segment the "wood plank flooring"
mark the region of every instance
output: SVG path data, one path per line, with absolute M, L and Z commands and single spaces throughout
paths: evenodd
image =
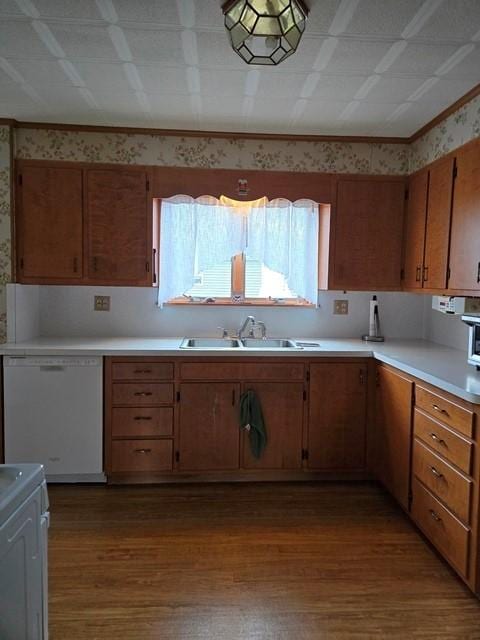
M 150 487 L 49 486 L 51 511 L 50 548 L 50 640 L 345 640 L 389 639 L 480 640 L 480 603 L 430 548 L 391 499 L 377 487 L 365 484 L 240 484 L 176 485 Z

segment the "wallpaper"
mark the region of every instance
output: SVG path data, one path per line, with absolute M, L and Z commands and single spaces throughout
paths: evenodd
M 10 130 L 8 126 L 0 126 L 0 342 L 4 342 L 6 338 L 6 284 L 11 280 L 10 250 L 11 246 L 10 211 Z
M 55 159 L 59 160 L 208 168 L 255 169 L 315 172 L 392 174 L 405 174 L 408 170 L 408 145 L 396 144 L 290 141 L 181 137 L 132 134 L 88 132 L 75 132 L 41 129 L 18 129 L 17 134 L 17 157 L 35 159 Z
M 480 136 L 480 96 L 478 96 L 459 109 L 416 141 L 410 145 L 410 152 L 409 173 L 419 169 L 469 141 Z

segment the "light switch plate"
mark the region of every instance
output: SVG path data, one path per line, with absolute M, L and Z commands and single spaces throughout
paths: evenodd
M 94 296 L 94 310 L 97 311 L 110 311 L 110 296 Z
M 348 313 L 348 304 L 349 306 L 348 300 L 342 299 L 344 300 L 334 300 L 334 309 L 333 313 L 336 315 L 347 315 Z

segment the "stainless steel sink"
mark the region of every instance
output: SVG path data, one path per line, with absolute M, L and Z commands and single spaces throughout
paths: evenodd
M 245 348 L 250 348 L 259 350 L 262 349 L 302 349 L 302 346 L 297 346 L 295 342 L 289 339 L 265 338 L 258 339 L 254 338 L 246 338 L 242 339 L 242 343 Z
M 239 340 L 235 338 L 184 338 L 179 347 L 183 349 L 221 349 L 242 348 Z

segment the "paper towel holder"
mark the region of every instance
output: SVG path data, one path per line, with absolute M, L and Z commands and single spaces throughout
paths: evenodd
M 385 339 L 384 336 L 380 335 L 380 324 L 379 317 L 377 296 L 374 295 L 370 304 L 370 314 L 369 329 L 369 333 L 362 336 L 362 340 L 368 342 L 384 342 Z

